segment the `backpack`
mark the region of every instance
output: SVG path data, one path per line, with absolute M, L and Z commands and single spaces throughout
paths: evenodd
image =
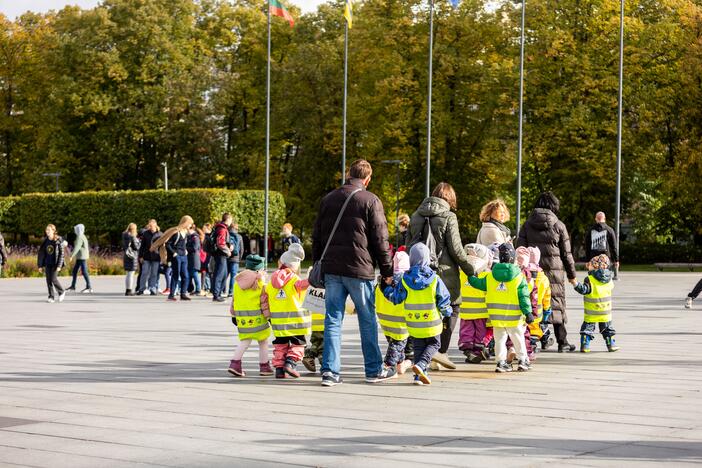
M 231 246 L 232 256 L 237 256 L 237 258 L 240 254 L 240 247 L 239 236 L 237 235 L 232 235 L 230 232 Z
M 213 256 L 216 252 L 216 239 L 215 230 L 205 235 L 204 245 L 203 246 L 203 250 L 208 254 Z
M 435 238 L 432 231 L 430 221 L 431 217 L 425 217 L 424 226 L 420 235 L 421 241 L 426 245 L 430 252 L 430 260 L 429 265 L 434 271 L 438 271 L 439 265 L 439 259 L 442 253 L 437 251 L 438 246 Z

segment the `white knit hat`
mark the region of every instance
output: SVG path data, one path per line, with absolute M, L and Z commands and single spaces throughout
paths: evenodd
M 289 247 L 287 251 L 282 254 L 280 258 L 280 262 L 284 265 L 296 271 L 299 271 L 301 261 L 305 259 L 305 253 L 303 248 L 301 244 L 296 243 L 292 243 Z

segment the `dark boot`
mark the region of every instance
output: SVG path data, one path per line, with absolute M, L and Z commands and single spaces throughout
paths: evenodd
M 296 362 L 291 359 L 287 359 L 284 366 L 284 372 L 291 377 L 295 378 L 299 378 L 300 376 L 299 372 L 296 370 L 297 364 Z
M 617 345 L 616 347 L 615 341 L 613 337 L 605 337 L 605 341 L 609 352 L 615 352 L 619 350 L 620 349 Z
M 576 351 L 575 350 L 575 345 L 570 344 L 567 342 L 563 343 L 565 344 L 559 344 L 558 347 L 558 352 L 561 353 L 565 351 L 570 352 Z

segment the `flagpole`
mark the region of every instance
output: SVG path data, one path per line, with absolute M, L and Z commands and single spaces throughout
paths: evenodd
M 348 19 L 345 22 L 344 56 L 344 82 L 343 105 L 343 124 L 342 147 L 342 165 L 341 180 L 342 186 L 345 182 L 346 154 L 346 138 L 347 116 L 347 93 L 348 71 L 348 33 L 349 29 L 348 24 Z
M 434 5 L 434 1 L 430 0 L 430 22 L 429 41 L 428 86 L 427 111 L 427 138 L 426 161 L 426 179 L 425 194 L 428 198 L 430 194 L 431 151 L 431 130 L 432 108 L 432 101 L 433 55 L 433 27 Z
M 625 0 L 620 0 L 620 20 L 619 63 L 618 106 L 617 127 L 616 186 L 616 244 L 619 252 L 620 234 L 621 195 L 621 177 L 622 155 L 622 123 L 623 101 L 623 72 L 624 50 L 624 26 Z M 617 275 L 618 271 L 615 267 L 615 278 Z
M 517 172 L 517 195 L 516 218 L 516 231 L 519 232 L 521 219 L 522 177 L 522 163 L 523 141 L 523 105 L 524 83 L 524 60 L 525 38 L 525 20 L 526 0 L 522 0 L 521 25 L 520 56 L 519 89 L 519 111 L 518 134 L 518 149 Z
M 268 258 L 268 234 L 269 202 L 269 178 L 270 166 L 269 162 L 270 158 L 270 105 L 271 49 L 271 23 L 270 0 L 268 0 L 267 23 L 267 72 L 266 105 L 266 145 L 265 168 L 264 212 L 264 240 L 263 244 L 264 260 L 264 265 L 267 266 Z

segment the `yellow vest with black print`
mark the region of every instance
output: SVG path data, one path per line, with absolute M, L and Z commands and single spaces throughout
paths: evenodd
M 437 275 L 429 286 L 421 290 L 414 290 L 408 286 L 403 277 L 402 283 L 407 292 L 407 297 L 404 302 L 404 309 L 407 327 L 410 336 L 414 338 L 427 338 L 440 335 L 443 329 L 443 322 L 436 304 L 436 294 L 438 277 Z
M 311 317 L 310 312 L 302 308 L 303 298 L 303 294 L 298 292 L 295 287 L 295 283 L 300 280 L 297 275 L 293 275 L 293 277 L 280 289 L 274 287 L 269 283 L 266 287 L 271 317 L 271 324 L 275 338 L 289 337 L 305 335 L 311 332 Z
M 491 273 L 486 279 L 487 288 L 486 297 L 486 301 L 490 320 L 493 327 L 517 327 L 523 320 L 523 315 L 520 307 L 518 293 L 518 288 L 524 277 L 520 274 L 510 281 L 505 282 L 497 281 Z
M 588 276 L 591 287 L 591 293 L 584 296 L 584 322 L 590 323 L 608 322 L 612 320 L 612 294 L 614 286 L 612 281 L 605 283 L 601 282 L 592 276 Z
M 395 305 L 384 296 L 381 290 L 380 286 L 376 286 L 375 293 L 375 305 L 377 317 L 383 332 L 385 336 L 398 341 L 404 340 L 408 338 L 409 334 L 404 316 L 405 312 L 405 307 L 401 304 Z
M 263 314 L 260 303 L 264 285 L 263 280 L 258 280 L 258 289 L 241 289 L 238 283 L 235 281 L 232 306 L 232 315 L 236 317 L 238 331 L 240 341 L 247 340 L 263 341 L 269 337 L 271 329 L 268 321 Z
M 485 299 L 486 292 L 471 286 L 465 273 L 460 270 L 461 292 L 460 319 L 464 320 L 485 319 L 489 318 Z M 480 278 L 485 278 L 490 272 L 482 272 L 477 275 Z

